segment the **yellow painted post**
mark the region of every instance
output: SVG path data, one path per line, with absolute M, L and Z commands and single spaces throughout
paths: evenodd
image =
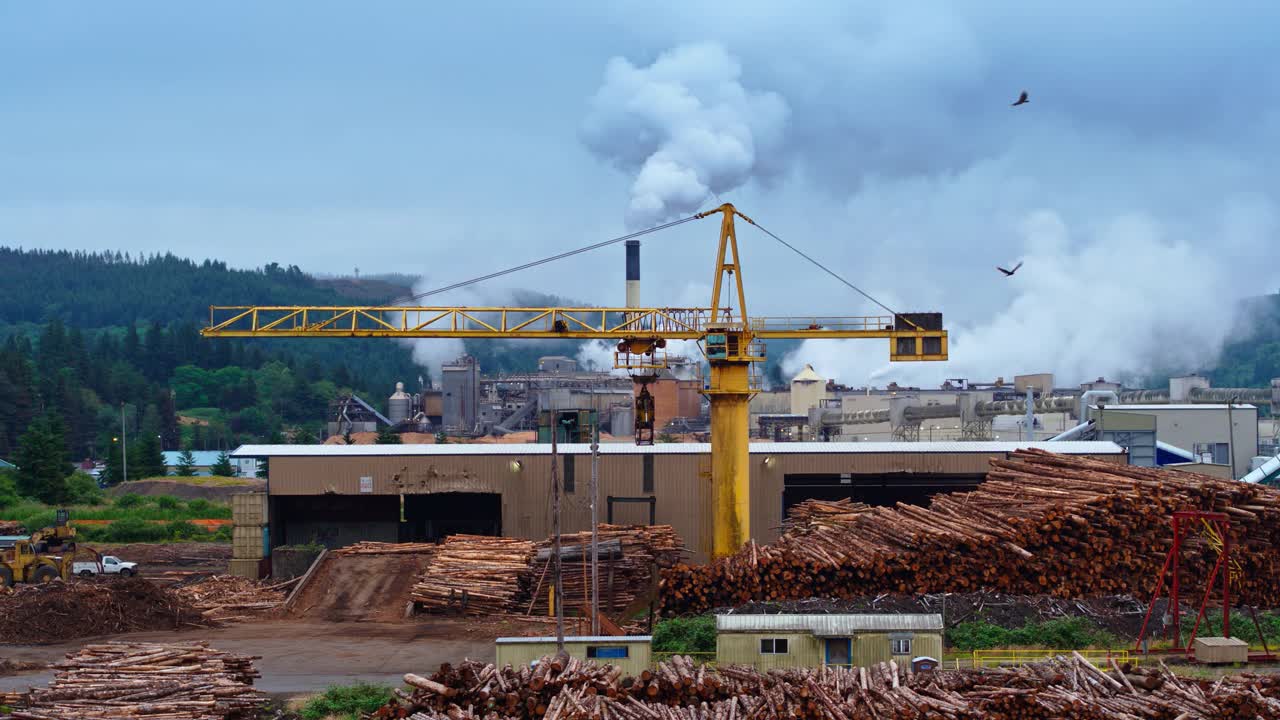
M 556 610 L 555 608 L 556 604 L 555 587 L 554 584 L 548 588 L 548 617 L 556 617 Z M 555 429 L 553 426 L 553 433 Z
M 712 361 L 709 396 L 711 413 L 711 468 L 713 529 L 712 558 L 721 558 L 737 552 L 750 536 L 749 402 L 752 393 L 750 386 L 750 363 L 738 361 Z

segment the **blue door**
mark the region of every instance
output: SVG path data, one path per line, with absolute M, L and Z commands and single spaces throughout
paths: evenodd
M 826 665 L 843 666 L 849 666 L 851 663 L 851 640 L 848 638 L 830 638 L 826 639 L 825 654 Z

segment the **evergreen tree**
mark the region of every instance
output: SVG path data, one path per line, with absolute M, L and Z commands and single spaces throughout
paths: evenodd
M 17 479 L 18 490 L 22 495 L 35 498 L 47 504 L 56 504 L 64 502 L 67 494 L 66 479 L 73 469 L 69 461 L 66 449 L 65 429 L 60 418 L 54 413 L 47 413 L 32 423 L 20 440 L 15 462 L 18 466 Z
M 389 425 L 379 430 L 375 440 L 375 444 L 401 444 L 401 438 Z
M 189 448 L 183 450 L 179 456 L 176 468 L 176 475 L 183 477 L 190 477 L 195 475 L 195 460 L 192 452 Z
M 123 473 L 122 445 L 118 436 L 112 438 L 112 442 L 108 448 L 105 457 L 105 467 L 101 478 L 106 485 L 116 485 L 126 480 Z
M 319 440 L 315 433 L 305 427 L 300 427 L 293 433 L 292 444 L 296 445 L 317 444 Z
M 258 479 L 267 479 L 269 476 L 269 458 L 259 458 L 256 463 L 256 470 L 255 474 Z
M 229 455 L 224 451 L 219 454 L 216 461 L 210 468 L 211 474 L 215 476 L 227 477 L 231 477 L 235 476 L 235 471 L 230 461 Z
M 128 456 L 128 478 L 132 480 L 143 479 L 153 477 L 161 477 L 167 474 L 167 468 L 158 437 L 154 434 L 144 433 L 130 444 Z

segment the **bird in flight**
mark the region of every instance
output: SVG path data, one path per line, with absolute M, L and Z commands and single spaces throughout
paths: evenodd
M 1023 264 L 1020 260 L 1012 269 L 1006 269 L 1002 267 L 997 266 L 996 270 L 997 269 L 1007 277 L 1010 277 L 1014 275 Z
M 1028 92 L 1024 90 L 1021 93 L 1018 99 L 1011 106 L 1015 107 L 1021 105 L 1025 104 L 1029 102 L 1029 97 Z

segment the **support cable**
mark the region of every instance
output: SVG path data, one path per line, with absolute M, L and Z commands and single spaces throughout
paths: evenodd
M 635 232 L 565 252 L 485 275 L 413 295 L 398 302 L 405 303 L 458 289 L 583 253 L 636 238 L 662 230 L 667 229 L 698 219 L 696 215 L 676 220 Z

